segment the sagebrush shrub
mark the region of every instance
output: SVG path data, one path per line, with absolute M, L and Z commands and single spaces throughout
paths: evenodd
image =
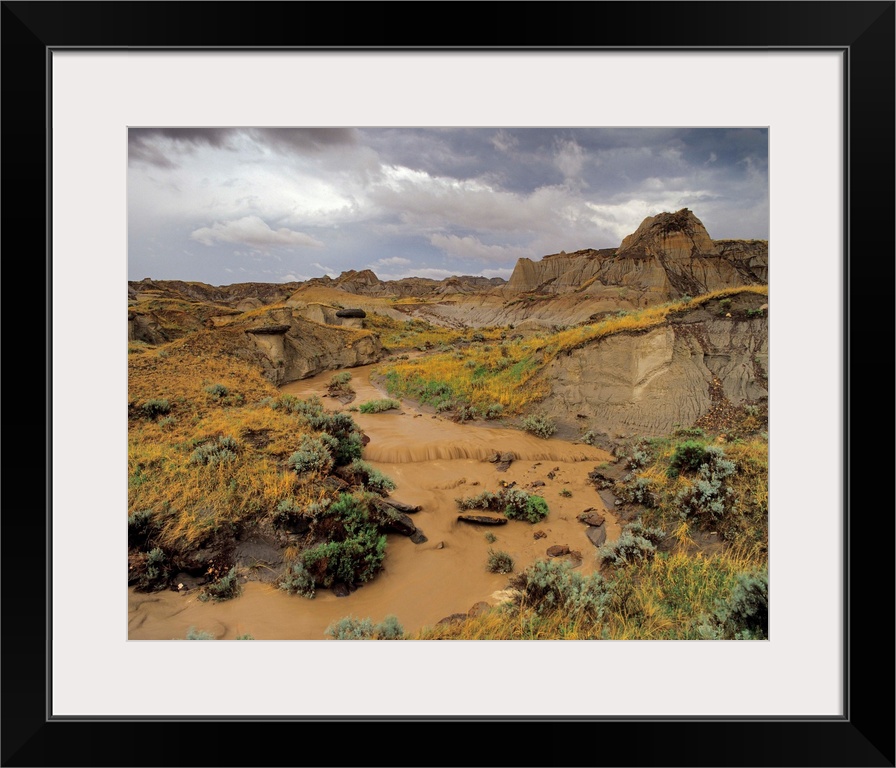
M 489 548 L 487 563 L 487 570 L 492 573 L 501 574 L 512 573 L 514 566 L 514 561 L 510 554 L 504 551 L 496 551 Z
M 396 616 L 392 615 L 387 615 L 374 629 L 374 638 L 382 640 L 396 640 L 403 639 L 404 635 L 404 631 Z
M 305 567 L 303 563 L 299 562 L 293 564 L 282 578 L 279 584 L 279 588 L 291 594 L 297 594 L 310 599 L 315 598 L 315 583 L 314 579 Z
M 645 529 L 641 526 L 630 524 L 623 529 L 618 539 L 604 544 L 598 548 L 598 555 L 605 562 L 617 567 L 621 567 L 639 561 L 650 560 L 655 556 L 656 548 L 654 541 L 641 534 L 648 530 L 654 529 Z
M 768 574 L 766 569 L 759 571 L 738 574 L 736 582 L 728 599 L 720 603 L 711 617 L 706 617 L 699 629 L 702 638 L 710 639 L 763 640 L 768 638 Z
M 478 419 L 479 414 L 476 408 L 469 404 L 460 404 L 455 410 L 453 419 L 457 422 L 463 422 Z
M 203 630 L 197 630 L 192 625 L 188 630 L 186 636 L 186 640 L 215 640 L 215 636 L 211 633 Z
M 352 378 L 352 374 L 348 371 L 341 371 L 332 375 L 330 380 L 328 386 L 332 388 L 343 388 Z
M 514 603 L 523 608 L 530 608 L 541 614 L 548 614 L 558 610 L 574 614 L 583 614 L 595 620 L 602 617 L 612 601 L 612 595 L 603 577 L 598 572 L 585 576 L 574 570 L 571 562 L 555 560 L 538 560 L 524 572 L 510 579 L 515 592 Z
M 346 616 L 332 623 L 326 628 L 325 633 L 337 640 L 361 640 L 370 639 L 374 631 L 374 625 L 370 618 L 359 619 L 351 616 Z
M 487 420 L 494 420 L 498 419 L 502 416 L 504 409 L 503 405 L 499 403 L 492 403 L 485 408 L 484 417 Z
M 299 447 L 289 458 L 287 464 L 298 474 L 316 473 L 326 475 L 332 468 L 335 462 L 332 451 L 335 439 L 328 435 L 312 436 L 314 435 L 303 434 L 300 440 Z
M 148 552 L 141 571 L 138 576 L 136 586 L 139 591 L 157 591 L 166 587 L 170 576 L 170 566 L 168 558 L 164 551 L 160 547 L 155 547 Z
M 556 432 L 556 425 L 552 419 L 546 415 L 542 414 L 532 414 L 522 419 L 521 424 L 524 430 L 542 438 L 548 438 Z
M 205 387 L 204 390 L 207 394 L 220 399 L 226 397 L 229 393 L 228 388 L 220 383 L 216 383 Z
M 400 408 L 400 402 L 393 399 L 378 399 L 361 403 L 359 407 L 360 412 L 367 414 L 378 413 Z
M 625 501 L 641 504 L 648 507 L 655 507 L 657 503 L 656 482 L 648 477 L 635 476 L 635 477 L 628 476 L 620 483 L 618 483 L 615 489 L 617 495 Z
M 148 418 L 155 419 L 162 415 L 169 413 L 171 407 L 168 399 L 151 399 L 144 402 L 140 407 L 143 414 Z
M 360 459 L 355 459 L 349 466 L 350 471 L 363 478 L 363 484 L 366 489 L 382 495 L 387 495 L 389 491 L 394 490 L 396 486 L 393 480 L 366 462 Z
M 188 460 L 192 463 L 203 465 L 211 465 L 233 461 L 237 458 L 237 453 L 240 446 L 234 438 L 227 436 L 222 436 L 204 443 L 196 447 Z
M 734 490 L 724 481 L 736 473 L 736 465 L 726 457 L 722 448 L 718 446 L 707 446 L 703 453 L 704 462 L 699 466 L 697 481 L 687 484 L 678 491 L 673 501 L 681 519 L 695 518 L 702 523 L 713 523 L 734 510 L 736 501 Z
M 236 568 L 232 567 L 228 573 L 218 580 L 205 586 L 199 597 L 200 601 L 206 601 L 211 600 L 215 602 L 220 602 L 236 598 L 242 593 L 242 586 L 237 575 Z

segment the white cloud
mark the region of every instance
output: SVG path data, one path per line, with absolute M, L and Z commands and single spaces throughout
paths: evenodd
M 535 255 L 531 248 L 496 245 L 486 245 L 477 238 L 470 236 L 445 235 L 438 233 L 430 237 L 430 243 L 452 257 L 464 260 L 483 260 L 493 262 L 501 262 L 514 261 L 519 258 L 525 257 L 530 258 Z
M 322 247 L 323 243 L 308 235 L 285 227 L 274 230 L 258 216 L 246 216 L 239 219 L 224 223 L 216 222 L 210 227 L 203 227 L 192 232 L 189 238 L 208 246 L 218 243 L 236 243 L 255 248 L 263 248 L 281 246 Z
M 381 258 L 371 264 L 371 268 L 386 266 L 395 266 L 408 265 L 412 263 L 411 260 L 400 257 L 391 257 L 387 258 Z
M 585 154 L 581 146 L 577 144 L 574 140 L 558 140 L 555 145 L 554 164 L 561 172 L 567 181 L 580 181 L 581 173 L 585 160 Z

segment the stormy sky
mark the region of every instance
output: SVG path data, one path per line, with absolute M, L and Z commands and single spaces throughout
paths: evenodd
M 382 279 L 416 276 L 439 279 L 452 275 L 509 276 L 517 259 L 580 249 L 615 247 L 648 216 L 690 207 L 714 238 L 769 238 L 768 133 L 765 128 L 357 128 L 270 128 L 254 127 L 176 128 L 147 127 L 129 129 L 128 194 L 128 277 L 196 281 L 218 286 L 244 282 L 287 282 L 370 268 Z

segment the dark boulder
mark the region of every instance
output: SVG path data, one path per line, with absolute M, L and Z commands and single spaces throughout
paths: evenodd
M 607 535 L 605 526 L 588 526 L 585 531 L 587 537 L 595 547 L 601 547 L 606 541 Z
M 366 318 L 366 313 L 363 309 L 357 308 L 348 308 L 346 309 L 341 309 L 336 311 L 336 316 L 340 318 Z
M 392 499 L 386 499 L 385 503 L 389 506 L 402 513 L 407 514 L 412 514 L 420 511 L 422 507 L 419 505 L 412 505 Z
M 503 525 L 508 522 L 507 518 L 502 518 L 483 515 L 470 515 L 462 514 L 457 516 L 457 520 L 473 524 L 486 525 Z

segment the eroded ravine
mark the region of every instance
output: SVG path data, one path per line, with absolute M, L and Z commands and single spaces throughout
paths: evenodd
M 565 545 L 582 555 L 578 568 L 585 574 L 597 568 L 596 549 L 586 536 L 586 527 L 576 516 L 590 508 L 605 516 L 608 540 L 618 537 L 620 527 L 587 476 L 597 465 L 613 458 L 606 452 L 588 445 L 537 437 L 515 429 L 453 422 L 404 402 L 401 409 L 374 414 L 351 411 L 351 416 L 370 439 L 362 457 L 397 483 L 391 498 L 422 507 L 411 518 L 428 539 L 418 545 L 400 534 L 390 534 L 382 570 L 374 579 L 346 597 L 337 597 L 328 590 L 319 590 L 314 600 L 288 594 L 267 583 L 247 582 L 240 597 L 221 603 L 199 601 L 196 589 L 185 594 L 169 591 L 144 594 L 129 590 L 129 639 L 184 639 L 190 627 L 212 633 L 218 639 L 234 639 L 246 633 L 258 640 L 326 640 L 325 629 L 334 621 L 349 615 L 378 622 L 394 614 L 406 632 L 412 632 L 452 614 L 468 612 L 477 602 L 498 603 L 510 577 L 488 572 L 486 565 L 490 548 L 509 553 L 515 562 L 515 573 L 525 569 L 554 545 Z M 549 515 L 537 524 L 513 520 L 499 527 L 482 527 L 458 521 L 457 499 L 511 484 L 546 498 Z M 303 398 L 318 395 L 329 410 L 344 410 L 346 406 L 325 395 L 332 372 L 282 386 L 281 391 Z M 351 369 L 356 404 L 386 396 L 369 381 L 372 365 Z M 489 460 L 495 452 L 512 452 L 516 458 L 504 472 Z M 487 539 L 488 532 L 497 537 L 493 543 Z

